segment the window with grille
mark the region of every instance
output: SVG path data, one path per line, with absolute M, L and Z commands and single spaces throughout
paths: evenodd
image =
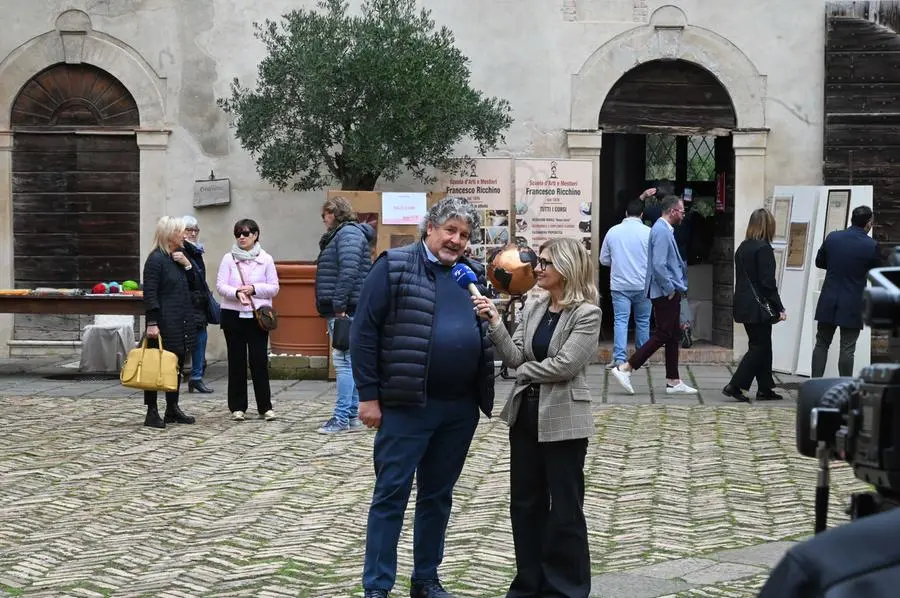
M 676 176 L 676 137 L 672 135 L 658 134 L 647 134 L 646 139 L 646 180 L 674 180 Z
M 714 181 L 716 173 L 715 170 L 715 137 L 709 136 L 690 136 L 687 142 L 687 181 Z

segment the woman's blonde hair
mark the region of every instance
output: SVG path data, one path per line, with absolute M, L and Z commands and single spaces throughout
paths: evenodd
M 763 208 L 759 208 L 751 213 L 746 231 L 745 240 L 763 240 L 771 244 L 776 228 L 774 216 L 767 210 Z
M 176 233 L 184 233 L 185 229 L 185 224 L 182 218 L 167 216 L 162 216 L 157 223 L 153 243 L 151 250 L 158 249 L 168 256 L 170 254 L 169 241 Z
M 596 305 L 599 299 L 599 295 L 596 284 L 596 274 L 593 261 L 584 246 L 579 240 L 572 238 L 556 238 L 545 242 L 540 248 L 540 252 L 547 251 L 549 259 L 563 278 L 563 293 L 560 303 L 562 307 L 573 307 L 585 302 L 589 302 Z

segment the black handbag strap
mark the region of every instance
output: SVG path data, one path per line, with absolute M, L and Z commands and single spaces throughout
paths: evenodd
M 774 309 L 769 305 L 768 301 L 763 302 L 756 290 L 751 278 L 749 276 L 748 269 L 747 269 L 745 257 L 742 254 L 741 261 L 742 265 L 744 268 L 744 273 L 750 287 L 752 293 L 759 306 L 765 310 L 768 306 L 768 311 L 771 311 L 772 315 L 775 315 Z

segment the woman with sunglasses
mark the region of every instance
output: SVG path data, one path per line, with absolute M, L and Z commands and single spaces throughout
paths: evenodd
M 230 252 L 223 257 L 218 270 L 217 289 L 222 298 L 221 307 L 221 326 L 226 339 L 228 364 L 228 405 L 234 421 L 243 421 L 248 407 L 247 384 L 248 352 L 250 370 L 259 417 L 268 421 L 276 419 L 272 404 L 268 368 L 268 331 L 262 329 L 255 320 L 254 310 L 262 306 L 271 306 L 273 297 L 279 293 L 279 283 L 273 258 L 263 250 L 259 242 L 260 231 L 257 222 L 244 218 L 234 225 L 234 236 L 236 241 Z
M 516 369 L 516 383 L 500 417 L 510 426 L 510 511 L 517 570 L 506 598 L 520 598 L 551 595 L 569 598 L 587 598 L 590 592 L 591 570 L 586 522 L 583 511 L 584 493 L 584 468 L 588 439 L 595 433 L 590 394 L 586 377 L 587 366 L 596 358 L 601 316 L 593 261 L 579 239 L 559 238 L 548 241 L 540 247 L 536 283 L 547 295 L 527 302 L 520 322 L 511 338 L 492 300 L 482 297 L 472 298 L 479 316 L 490 322 L 489 334 L 505 366 Z

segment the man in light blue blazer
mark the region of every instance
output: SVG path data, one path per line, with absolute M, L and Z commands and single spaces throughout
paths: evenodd
M 681 223 L 685 212 L 682 198 L 669 194 L 661 200 L 662 215 L 654 224 L 651 230 L 648 252 L 648 268 L 645 283 L 645 294 L 651 299 L 655 315 L 656 327 L 650 339 L 637 350 L 627 362 L 611 369 L 613 376 L 629 394 L 635 394 L 630 379 L 632 371 L 639 368 L 661 347 L 665 347 L 666 381 L 666 394 L 697 394 L 697 390 L 684 383 L 680 378 L 678 368 L 679 345 L 681 336 L 680 317 L 680 297 L 687 292 L 687 267 L 679 252 L 674 235 L 674 227 Z

